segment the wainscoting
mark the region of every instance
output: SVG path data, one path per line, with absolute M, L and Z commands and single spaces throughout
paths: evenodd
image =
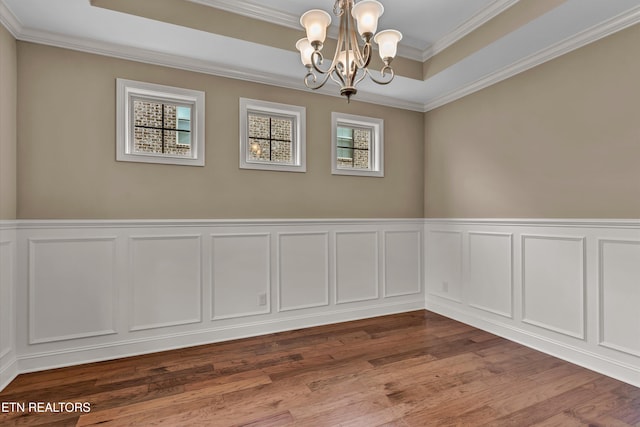
M 426 220 L 425 236 L 426 302 L 427 309 L 507 338 L 635 385 L 640 387 L 640 221 L 536 220 Z
M 640 384 L 640 221 L 558 220 L 359 220 L 92 221 L 0 221 L 0 390 L 19 373 L 165 350 L 425 308 L 635 385 Z
M 17 267 L 16 230 L 15 224 L 11 223 L 7 224 L 0 224 L 0 391 L 19 373 L 16 356 L 15 321 L 16 314 L 15 307 L 15 295 L 17 283 L 16 271 Z
M 3 224 L 2 244 L 0 248 L 2 309 L 0 319 L 0 390 L 19 373 L 239 338 L 424 308 L 423 269 L 423 220 L 366 220 L 187 221 L 19 221 Z

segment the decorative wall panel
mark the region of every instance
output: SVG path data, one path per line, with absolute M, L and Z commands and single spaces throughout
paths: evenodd
M 513 317 L 512 302 L 513 295 L 512 250 L 512 234 L 470 232 L 469 237 L 469 283 L 468 302 L 470 306 L 509 318 Z
M 427 252 L 426 263 L 427 285 L 427 292 L 432 295 L 462 303 L 463 289 L 463 270 L 462 233 L 457 231 L 435 230 L 431 230 L 427 236 Z
M 554 236 L 522 235 L 522 246 L 523 322 L 581 339 L 585 337 L 584 329 L 585 319 L 584 313 L 585 287 L 584 238 Z
M 629 241 L 601 240 L 599 245 L 600 267 L 599 287 L 600 293 L 600 335 L 601 345 L 640 357 L 640 241 Z
M 115 237 L 101 237 L 91 238 L 52 239 L 29 239 L 29 327 L 31 344 L 110 334 L 115 333 L 114 316 L 115 284 L 114 280 L 115 262 Z
M 421 292 L 422 284 L 422 261 L 423 263 L 421 231 L 386 231 L 384 235 L 384 297 L 390 297 L 417 294 Z
M 135 236 L 130 239 L 130 254 L 131 312 L 131 330 L 139 330 L 193 323 L 201 321 L 201 239 L 199 235 L 186 235 L 184 236 Z
M 336 304 L 377 299 L 379 295 L 378 288 L 378 253 L 378 232 L 356 231 L 341 231 L 336 233 Z
M 212 235 L 211 265 L 212 273 L 212 305 L 213 319 L 220 319 L 270 313 L 270 286 L 271 280 L 270 267 L 271 263 L 270 252 L 270 234 L 228 234 L 228 235 Z
M 284 311 L 323 306 L 329 305 L 329 261 L 328 232 L 318 232 L 314 233 L 279 233 L 278 238 L 278 245 L 279 311 Z

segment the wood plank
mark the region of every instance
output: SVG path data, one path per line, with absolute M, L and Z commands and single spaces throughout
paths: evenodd
M 0 425 L 15 426 L 205 426 L 441 426 L 595 426 L 618 427 L 640 425 L 640 389 L 427 311 L 413 312 L 318 327 L 41 372 L 21 375 L 0 394 L 0 401 L 91 402 L 91 413 L 0 413 Z

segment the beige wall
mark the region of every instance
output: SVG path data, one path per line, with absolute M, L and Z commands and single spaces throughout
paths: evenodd
M 17 77 L 16 73 L 17 67 L 16 42 L 12 35 L 0 24 L 0 219 L 9 220 L 16 218 L 16 99 Z
M 423 131 L 423 114 L 356 102 L 348 104 L 342 99 L 94 55 L 18 41 L 18 217 L 22 219 L 145 218 L 321 218 L 422 217 L 424 204 Z M 115 81 L 116 77 L 202 90 L 206 91 L 206 167 L 197 167 L 115 162 Z M 239 97 L 306 106 L 307 110 L 307 174 L 238 169 Z M 332 111 L 379 117 L 385 120 L 385 178 L 373 178 L 330 175 L 330 127 Z
M 425 114 L 425 213 L 428 217 L 640 218 L 640 57 L 637 53 L 640 45 L 640 24 L 625 30 L 479 92 Z

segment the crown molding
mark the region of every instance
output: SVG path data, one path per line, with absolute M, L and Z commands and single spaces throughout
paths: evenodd
M 420 47 L 422 43 L 418 40 L 407 39 L 398 46 L 398 55 L 410 59 L 423 62 L 445 49 L 518 2 L 520 0 L 496 0 L 472 17 L 425 49 Z M 301 29 L 298 16 L 247 1 L 227 0 L 187 0 L 191 2 L 212 7 L 251 18 L 266 21 L 297 30 Z M 328 37 L 337 38 L 337 28 L 333 25 L 329 30 Z
M 289 77 L 266 73 L 252 69 L 240 67 L 230 68 L 229 65 L 206 61 L 144 49 L 130 47 L 116 44 L 66 36 L 54 33 L 25 29 L 16 38 L 20 40 L 94 54 L 162 66 L 257 83 L 297 90 L 310 91 L 304 84 L 302 80 L 293 79 Z M 423 112 L 424 108 L 423 104 L 404 100 L 383 95 L 378 95 L 360 91 L 355 101 L 373 103 L 380 105 L 414 111 Z M 325 95 L 342 98 L 338 92 L 329 88 L 324 88 L 313 92 Z
M 199 4 L 212 7 L 251 18 L 266 21 L 287 27 L 300 30 L 301 26 L 297 16 L 258 4 L 247 1 L 227 0 L 187 0 L 193 3 Z
M 640 5 L 630 10 L 581 32 L 534 54 L 528 56 L 512 64 L 471 83 L 437 98 L 425 104 L 424 108 L 425 112 L 432 110 L 500 82 L 518 74 L 608 36 L 640 22 Z
M 236 0 L 187 0 L 193 3 L 204 5 L 254 19 L 265 21 L 289 28 L 302 31 L 302 27 L 299 20 L 299 16 L 284 12 L 258 4 L 246 1 L 240 2 Z M 398 46 L 398 55 L 402 57 L 418 61 L 421 61 L 425 50 L 419 47 L 421 43 L 417 40 L 405 39 L 405 42 Z M 334 25 L 328 29 L 328 37 L 335 39 L 338 35 L 338 28 Z
M 262 72 L 253 69 L 238 67 L 232 69 L 227 65 L 137 48 L 83 38 L 79 38 L 25 28 L 3 1 L 0 0 L 0 22 L 18 40 L 37 43 L 79 51 L 179 69 L 309 92 L 301 80 Z M 637 7 L 577 34 L 473 82 L 433 99 L 426 103 L 411 101 L 360 91 L 355 101 L 371 103 L 412 111 L 427 112 L 485 88 L 560 56 L 640 22 L 640 6 Z M 500 0 L 493 3 L 493 13 L 497 12 L 496 4 L 500 3 L 504 9 L 514 4 L 519 0 Z M 330 88 L 321 88 L 313 93 L 337 97 L 341 96 Z M 193 2 L 207 4 L 217 2 L 235 3 L 229 0 L 188 0 Z
M 519 0 L 496 0 L 456 28 L 432 44 L 430 47 L 423 51 L 421 60 L 424 62 L 444 50 L 464 37 L 477 29 L 512 6 L 519 2 Z
M 11 33 L 14 38 L 18 39 L 20 34 L 22 33 L 23 28 L 22 24 L 5 3 L 4 0 L 0 0 L 0 23 Z

